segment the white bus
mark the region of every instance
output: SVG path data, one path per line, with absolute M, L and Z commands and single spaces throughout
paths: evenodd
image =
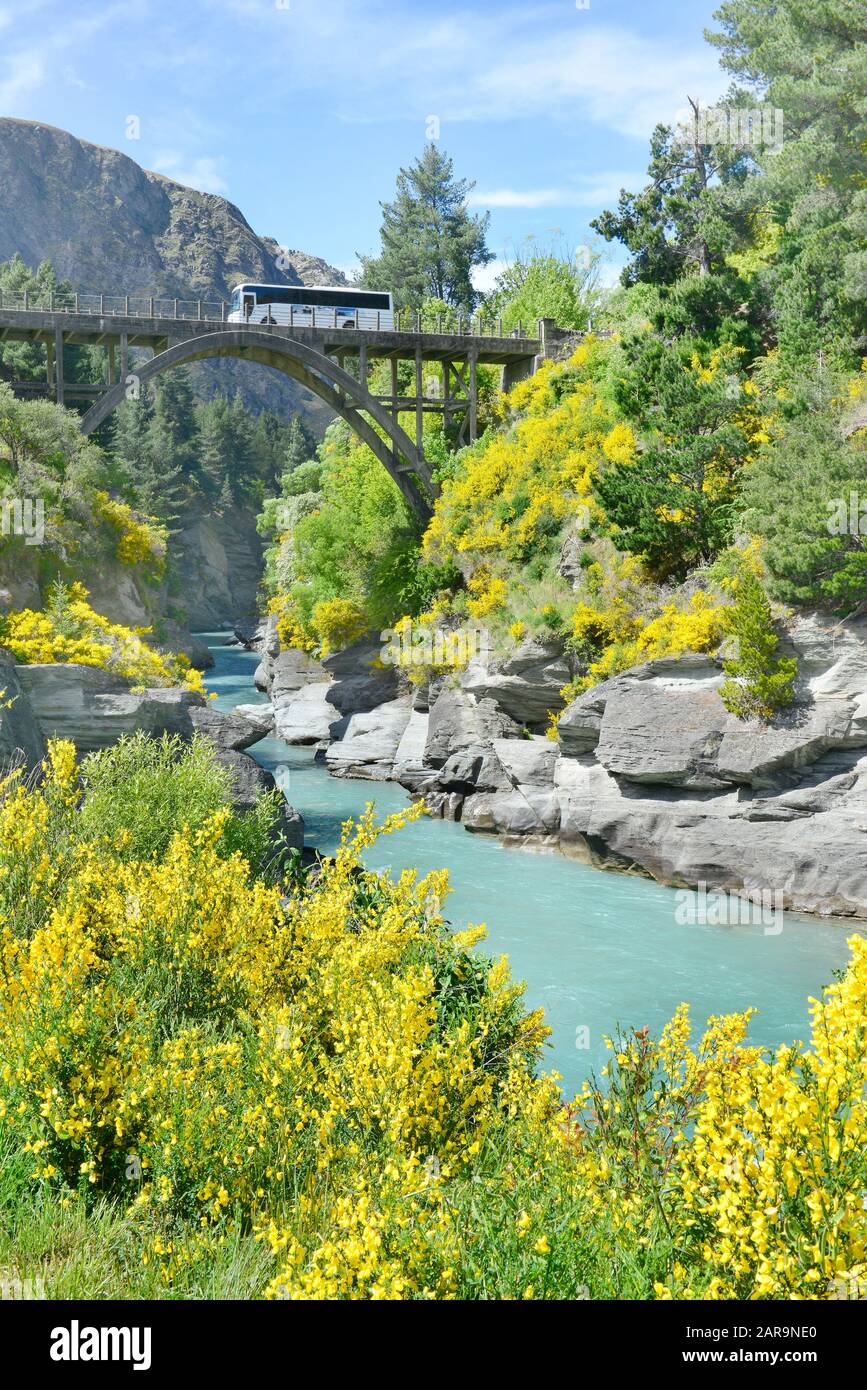
M 391 330 L 394 326 L 392 293 L 347 287 L 312 287 L 242 283 L 233 288 L 228 322 L 255 324 L 278 324 L 291 327 L 354 328 L 369 330 Z

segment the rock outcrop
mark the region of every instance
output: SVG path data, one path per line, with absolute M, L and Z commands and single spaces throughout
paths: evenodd
M 254 511 L 235 506 L 220 512 L 198 510 L 185 515 L 182 528 L 174 543 L 181 590 L 181 602 L 190 628 L 194 631 L 211 631 L 255 613 L 257 593 L 262 571 L 262 540 L 257 531 Z
M 215 761 L 230 771 L 235 807 L 243 813 L 252 808 L 259 793 L 275 789 L 275 779 L 244 751 L 264 737 L 262 723 L 212 708 L 199 693 L 184 689 L 131 690 L 127 682 L 98 668 L 74 664 L 16 665 L 10 654 L 0 648 L 0 769 L 22 765 L 33 770 L 44 758 L 47 740 L 55 738 L 71 741 L 81 755 L 114 745 L 122 736 L 141 731 L 153 736 L 165 734 L 189 741 L 198 736 L 208 738 L 215 747 Z M 277 839 L 284 848 L 303 848 L 304 819 L 285 800 Z
M 560 716 L 557 741 L 531 732 L 552 707 L 553 682 L 570 676 L 569 663 L 554 645 L 528 644 L 495 670 L 472 666 L 462 674 L 345 714 L 327 730 L 326 764 L 335 775 L 397 780 L 438 814 L 461 821 L 469 831 L 501 834 L 510 843 L 557 849 L 597 866 L 647 874 L 666 884 L 711 887 L 758 896 L 771 889 L 789 909 L 867 918 L 867 617 L 839 623 L 818 614 L 791 623 L 785 644 L 799 659 L 794 705 L 769 723 L 734 719 L 720 700 L 721 666 L 704 654 L 657 660 L 614 677 L 573 700 Z M 331 667 L 345 686 L 338 707 L 351 708 L 353 691 L 366 704 L 374 692 L 366 671 L 352 677 L 352 656 L 345 652 Z M 289 707 L 311 712 L 333 704 L 336 681 L 324 683 L 316 670 L 313 682 L 293 690 Z M 291 668 L 297 681 L 302 674 L 297 655 L 281 654 Z

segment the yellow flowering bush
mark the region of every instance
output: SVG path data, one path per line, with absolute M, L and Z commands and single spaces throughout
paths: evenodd
M 317 602 L 313 607 L 310 625 L 321 655 L 326 656 L 332 651 L 346 646 L 359 639 L 369 629 L 369 620 L 357 603 L 348 599 L 337 597 Z
M 503 553 L 511 560 L 520 560 L 545 544 L 584 509 L 588 515 L 593 508 L 591 482 L 601 457 L 630 458 L 637 444 L 629 427 L 617 420 L 612 406 L 598 393 L 594 381 L 607 346 L 589 338 L 566 364 L 547 363 L 532 377 L 520 383 L 504 399 L 500 410 L 509 426 L 466 454 L 459 474 L 445 480 L 423 543 L 426 556 L 434 560 L 466 555 L 481 565 L 492 550 Z
M 656 1044 L 643 1032 L 617 1040 L 606 1091 L 587 1086 L 571 1113 L 576 1166 L 598 1213 L 604 1212 L 617 1238 L 647 1246 L 664 1237 L 674 1252 L 667 1278 L 653 1282 L 659 1298 L 862 1298 L 867 1287 L 867 1110 L 867 1041 L 863 1021 L 867 992 L 867 942 L 858 935 L 849 941 L 853 959 L 843 979 L 825 989 L 822 1000 L 811 1000 L 812 1038 L 810 1047 L 781 1047 L 773 1056 L 746 1043 L 750 1012 L 711 1019 L 697 1047 L 691 1047 L 688 1009 L 683 1005 Z
M 98 1245 L 106 1210 L 115 1212 L 135 1256 L 120 1293 L 202 1297 L 217 1268 L 244 1268 L 247 1294 L 275 1298 L 836 1298 L 867 1282 L 867 1119 L 865 1115 L 867 942 L 856 936 L 849 970 L 813 1004 L 813 1042 L 768 1053 L 748 1043 L 749 1012 L 711 1020 L 697 1046 L 683 1005 L 656 1042 L 644 1031 L 617 1038 L 606 1075 L 564 1107 L 554 1080 L 533 1074 L 544 1027 L 539 1014 L 524 1015 L 505 960 L 493 963 L 474 952 L 482 929 L 449 935 L 442 916 L 447 876 L 379 875 L 364 869 L 363 855 L 378 833 L 395 831 L 420 808 L 389 818 L 378 831 L 370 813 L 345 830 L 334 860 L 274 884 L 227 837 L 229 805 L 211 807 L 199 750 L 195 774 L 172 772 L 197 795 L 153 841 L 150 816 L 130 815 L 130 771 L 151 767 L 150 799 L 160 796 L 161 756 L 148 760 L 141 739 L 136 746 L 91 756 L 78 772 L 70 744 L 53 744 L 38 786 L 14 776 L 0 784 L 0 1142 L 26 1226 L 29 1200 L 39 1201 L 41 1231 L 47 1211 L 72 1212 Z
M 277 633 L 282 649 L 297 648 L 310 654 L 316 649 L 316 642 L 304 628 L 296 607 L 287 595 L 277 595 L 268 602 L 268 612 L 277 616 Z
M 135 686 L 149 688 L 183 685 L 200 693 L 204 690 L 200 673 L 192 668 L 186 655 L 157 652 L 144 641 L 150 628 L 131 629 L 111 622 L 91 608 L 88 602 L 88 591 L 77 581 L 69 587 L 57 583 L 52 590 L 44 610 L 25 609 L 11 612 L 0 620 L 0 644 L 8 648 L 20 664 L 73 663 L 102 668 L 128 680 Z
M 446 1197 L 448 1179 L 465 1167 L 500 1114 L 500 1095 L 512 1074 L 525 1074 L 543 1033 L 538 1016 L 523 1017 L 507 973 L 471 956 L 461 940 L 445 935 L 440 905 L 448 890 L 445 874 L 387 880 L 361 870 L 361 854 L 377 837 L 420 815 L 421 806 L 388 819 L 378 833 L 370 813 L 344 831 L 341 847 L 312 888 L 298 882 L 291 895 L 256 878 L 240 853 L 225 854 L 226 807 L 192 831 L 175 833 L 160 856 L 143 860 L 130 853 L 129 836 L 79 839 L 78 782 L 71 747 L 53 744 L 43 783 L 35 790 L 14 777 L 0 788 L 0 1127 L 30 1159 L 33 1181 L 69 1193 L 110 1195 L 125 1207 L 141 1232 L 143 1261 L 157 1263 L 167 1284 L 213 1251 L 213 1242 L 236 1230 L 259 1236 L 277 1256 L 269 1296 L 449 1296 L 454 1285 L 448 1250 L 456 1238 Z M 21 914 L 17 886 L 37 873 L 50 876 L 30 915 Z
M 126 566 L 147 565 L 155 577 L 161 576 L 165 568 L 167 548 L 166 529 L 152 518 L 140 518 L 129 505 L 111 497 L 106 491 L 99 491 L 95 494 L 94 505 L 95 515 L 107 522 L 117 536 L 115 556 Z
M 719 647 L 725 634 L 725 615 L 728 607 L 705 590 L 697 590 L 686 603 L 666 602 L 646 623 L 619 598 L 606 607 L 597 608 L 587 603 L 580 603 L 574 611 L 571 642 L 577 651 L 589 657 L 586 673 L 565 687 L 561 693 L 568 702 L 595 685 L 634 666 L 665 656 L 678 656 L 688 651 L 711 652 Z

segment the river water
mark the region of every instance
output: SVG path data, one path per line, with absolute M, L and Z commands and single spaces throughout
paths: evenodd
M 599 871 L 554 854 L 505 849 L 496 838 L 468 833 L 460 825 L 425 817 L 400 833 L 383 838 L 366 857 L 370 868 L 448 868 L 453 891 L 444 912 L 456 930 L 475 922 L 488 925 L 487 952 L 509 955 L 514 976 L 525 981 L 527 1006 L 543 1006 L 552 1032 L 544 1065 L 561 1073 L 564 1093 L 572 1095 L 592 1069 L 598 1073 L 606 1059 L 604 1039 L 619 1024 L 659 1032 L 681 1001 L 688 1001 L 697 1030 L 710 1015 L 757 1007 L 750 1032 L 752 1042 L 774 1046 L 809 1036 L 808 996 L 815 996 L 849 958 L 846 940 L 854 928 L 785 913 L 780 932 L 757 925 L 679 925 L 675 914 L 682 901 L 676 892 L 643 878 Z M 327 853 L 335 848 L 343 821 L 361 812 L 370 800 L 382 815 L 408 804 L 408 796 L 398 785 L 330 777 L 309 748 L 290 747 L 280 740 L 265 738 L 248 751 L 275 775 L 290 801 L 305 817 L 307 843 Z M 208 643 L 217 664 L 205 677 L 216 707 L 231 711 L 236 704 L 268 701 L 252 684 L 258 655 L 226 644 L 230 633 L 199 634 Z

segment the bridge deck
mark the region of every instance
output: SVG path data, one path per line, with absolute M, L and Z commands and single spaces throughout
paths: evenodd
M 327 356 L 357 355 L 362 347 L 368 359 L 385 358 L 416 360 L 417 353 L 425 361 L 460 361 L 472 356 L 479 363 L 502 365 L 516 364 L 535 358 L 542 350 L 541 339 L 470 333 L 457 334 L 405 331 L 387 331 L 253 324 L 249 330 L 300 342 Z M 227 330 L 244 332 L 248 325 L 215 319 L 146 318 L 135 316 L 86 314 L 62 311 L 1 309 L 0 314 L 0 340 L 54 342 L 56 333 L 61 331 L 64 343 L 120 347 L 124 339 L 127 347 L 150 348 L 159 353 L 171 344 Z

